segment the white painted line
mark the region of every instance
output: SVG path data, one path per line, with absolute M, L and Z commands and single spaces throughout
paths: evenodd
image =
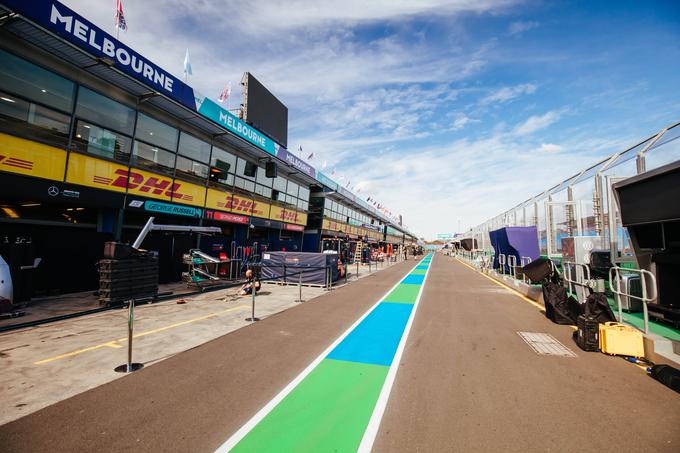
M 428 277 L 432 264 L 433 255 L 430 261 L 424 278 L 409 318 L 406 325 L 396 352 L 391 365 L 388 371 L 384 384 L 369 422 L 357 452 L 370 452 L 378 432 L 381 421 L 384 414 L 398 369 L 408 336 Z
M 316 358 L 279 393 L 264 406 L 248 421 L 219 447 L 215 451 L 221 453 L 225 453 L 232 449 L 296 387 L 304 378 L 308 376 L 319 363 L 367 317 L 401 282 L 404 277 L 401 277 L 395 285 L 391 288 L 353 324 L 325 350 Z M 420 264 L 421 260 L 414 265 L 406 274 L 407 275 L 412 271 Z M 411 317 L 416 308 L 415 305 Z M 400 342 L 399 348 L 403 348 Z M 421 297 L 419 292 L 418 300 Z M 409 320 L 409 328 L 411 320 Z

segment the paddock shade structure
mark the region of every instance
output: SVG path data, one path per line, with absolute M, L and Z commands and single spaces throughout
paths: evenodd
M 514 256 L 517 264 L 522 264 L 522 258 L 528 258 L 535 261 L 540 255 L 536 227 L 507 227 L 489 232 L 490 240 L 495 252 L 494 259 L 494 269 L 500 266 L 499 259 L 499 255 Z M 503 272 L 510 272 L 507 268 Z

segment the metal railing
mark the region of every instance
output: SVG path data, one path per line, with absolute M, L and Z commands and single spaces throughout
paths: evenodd
M 505 275 L 505 267 L 507 263 L 507 258 L 505 254 L 499 254 L 498 257 L 499 269 L 501 274 Z
M 564 261 L 562 264 L 564 275 L 564 280 L 568 285 L 569 291 L 577 295 L 579 303 L 584 303 L 589 293 L 593 286 L 591 280 L 590 267 L 585 264 L 577 263 L 568 261 Z
M 513 278 L 517 279 L 516 269 L 517 267 L 517 260 L 515 255 L 507 255 L 507 260 L 510 273 L 513 277 Z
M 653 273 L 643 269 L 626 269 L 615 266 L 609 269 L 609 281 L 610 289 L 615 296 L 618 307 L 618 316 L 619 322 L 623 322 L 623 313 L 621 301 L 621 297 L 626 297 L 635 299 L 641 301 L 643 306 L 644 333 L 649 334 L 648 303 L 654 302 L 657 298 L 657 290 L 656 279 Z M 629 291 L 622 290 L 621 285 L 624 273 L 631 274 L 636 274 L 640 276 L 641 292 L 641 296 L 634 295 Z M 651 288 L 651 294 L 648 294 L 648 288 Z

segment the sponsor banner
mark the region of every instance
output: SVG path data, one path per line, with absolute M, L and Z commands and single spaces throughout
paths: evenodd
M 134 197 L 129 197 L 126 205 L 128 208 L 139 209 L 158 214 L 171 215 L 199 218 L 202 214 L 202 210 L 199 208 L 155 201 L 139 199 Z
M 140 54 L 136 52 L 69 8 L 57 1 L 51 0 L 3 0 L 3 4 L 44 27 L 68 41 L 77 47 L 95 56 L 111 62 L 114 67 L 159 92 L 171 98 L 190 109 L 195 110 L 194 94 L 192 88 L 180 80 L 151 62 Z
M 71 183 L 121 192 L 127 192 L 136 195 L 168 201 L 173 201 L 203 207 L 206 189 L 198 185 L 182 181 L 174 180 L 170 177 L 155 174 L 134 168 L 130 169 L 126 166 L 80 154 L 75 152 L 70 154 L 66 181 Z
M 282 147 L 279 147 L 276 153 L 277 157 L 298 170 L 312 177 L 312 178 L 316 178 L 316 170 L 310 165 L 303 160 L 299 158 Z
M 124 183 L 127 179 L 129 168 L 126 166 L 72 152 L 69 157 L 68 167 L 66 181 L 75 184 L 126 193 L 126 188 L 125 184 L 113 185 L 113 182 L 121 178 Z
M 296 210 L 282 208 L 278 206 L 272 205 L 269 218 L 272 219 L 288 223 L 291 223 L 299 225 L 306 225 L 307 221 L 307 214 L 302 212 L 294 211 Z
M 204 204 L 206 193 L 206 188 L 198 185 L 175 179 L 174 184 L 175 189 L 174 189 L 172 197 L 173 201 L 189 204 L 202 207 Z
M 208 188 L 207 193 L 206 202 L 205 206 L 208 208 L 231 211 L 232 201 L 232 194 L 228 192 L 217 190 L 212 188 Z
M 284 230 L 295 231 L 299 232 L 303 232 L 304 230 L 304 226 L 300 225 L 298 225 L 284 224 Z
M 343 187 L 339 187 L 339 193 L 351 200 L 354 201 L 356 201 L 356 197 L 350 191 Z
M 217 211 L 206 210 L 206 214 L 205 217 L 212 220 L 224 222 L 244 224 L 248 224 L 249 218 L 246 216 L 234 214 L 225 213 Z
M 370 224 L 366 224 L 364 222 L 361 226 L 366 229 L 378 232 L 382 231 L 383 227 L 376 225 Z
M 295 223 L 299 225 L 306 226 L 308 217 L 307 213 L 301 212 L 297 212 L 296 215 L 296 220 L 292 223 Z
M 66 152 L 63 150 L 20 138 L 0 133 L 0 171 L 9 172 L 53 180 L 62 181 L 66 164 Z
M 316 175 L 316 179 L 323 184 L 330 188 L 331 190 L 336 191 L 338 190 L 338 184 L 321 172 L 317 172 Z
M 272 155 L 276 156 L 280 146 L 261 132 L 245 123 L 210 99 L 197 94 L 194 98 L 195 103 L 194 105 L 199 114 L 221 125 L 236 135 Z
M 226 206 L 233 211 L 231 212 L 237 212 L 250 215 L 256 217 L 265 218 L 269 217 L 270 206 L 269 204 L 256 201 L 251 198 L 233 194 L 231 206 Z
M 199 199 L 195 199 L 197 194 L 195 188 L 190 187 L 192 184 L 179 181 L 173 181 L 173 177 L 159 175 L 131 167 L 128 177 L 124 176 L 124 172 L 116 171 L 119 175 L 117 179 L 112 182 L 110 186 L 127 188 L 129 194 L 131 194 L 168 201 L 180 201 L 187 204 L 203 205 L 203 199 L 199 194 Z
M 275 205 L 271 205 L 269 218 L 275 220 L 283 221 L 285 217 L 284 212 L 285 212 L 285 208 Z
M 451 233 L 440 233 L 436 235 L 437 239 L 451 239 L 455 236 Z
M 251 198 L 226 192 L 211 188 L 207 190 L 206 207 L 219 210 L 232 212 L 245 215 L 266 218 L 270 218 L 270 206 L 269 204 L 256 201 Z
M 119 208 L 123 207 L 125 195 L 103 190 L 98 190 L 67 183 L 12 174 L 5 174 L 0 177 L 0 199 L 6 202 L 41 202 L 67 204 L 82 207 L 86 206 Z

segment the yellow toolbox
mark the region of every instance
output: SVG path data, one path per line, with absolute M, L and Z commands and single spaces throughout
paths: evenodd
M 644 356 L 644 349 L 643 336 L 641 332 L 634 328 L 617 322 L 607 322 L 599 325 L 599 345 L 602 352 L 607 354 L 628 356 L 640 358 Z

